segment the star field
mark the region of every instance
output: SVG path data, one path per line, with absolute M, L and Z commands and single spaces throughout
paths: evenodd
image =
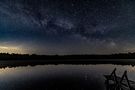
M 0 0 L 0 47 L 15 47 L 20 48 L 18 52 L 19 54 L 21 49 L 24 53 L 48 54 L 106 54 L 124 52 L 134 52 L 134 48 L 135 42 L 134 43 L 135 35 L 135 29 L 134 31 L 135 25 L 135 0 Z M 7 52 L 11 52 L 10 49 L 5 51 Z M 5 52 L 3 49 L 1 52 Z M 17 52 L 17 50 L 12 53 Z

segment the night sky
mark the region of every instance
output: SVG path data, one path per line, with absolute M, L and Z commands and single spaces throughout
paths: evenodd
M 107 54 L 125 52 L 135 52 L 135 0 L 0 0 L 0 52 L 5 53 L 5 52 L 12 53 L 26 53 L 33 54 L 31 53 L 40 54 Z

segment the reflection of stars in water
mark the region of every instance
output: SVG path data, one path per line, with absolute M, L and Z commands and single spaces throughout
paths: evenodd
M 88 75 L 86 73 L 85 75 L 85 79 L 87 82 L 88 78 Z
M 135 67 L 131 66 L 127 67 L 126 67 L 128 72 L 135 72 Z

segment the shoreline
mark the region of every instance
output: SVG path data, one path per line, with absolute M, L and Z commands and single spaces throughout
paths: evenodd
M 87 60 L 89 59 L 85 60 L 87 59 L 82 59 L 78 60 L 74 59 L 59 60 L 53 59 L 55 60 L 0 60 L 0 68 L 11 67 L 27 66 L 31 66 L 42 65 L 58 65 L 62 64 L 69 65 L 94 65 L 103 64 L 107 64 L 122 65 L 130 65 L 135 66 L 135 59 L 93 59 Z

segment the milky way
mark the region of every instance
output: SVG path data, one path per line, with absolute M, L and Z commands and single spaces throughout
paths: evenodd
M 135 48 L 135 41 L 134 43 L 135 35 L 135 1 L 133 0 L 0 0 L 0 46 L 5 47 L 15 47 L 20 48 L 23 52 L 27 53 L 46 54 L 106 54 L 124 52 L 134 52 Z M 0 52 L 4 52 L 2 49 Z

